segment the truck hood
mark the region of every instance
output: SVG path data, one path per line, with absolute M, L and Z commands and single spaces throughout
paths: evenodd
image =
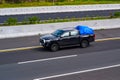
M 56 39 L 57 37 L 51 34 L 48 34 L 44 35 L 40 37 L 41 39 L 50 40 Z

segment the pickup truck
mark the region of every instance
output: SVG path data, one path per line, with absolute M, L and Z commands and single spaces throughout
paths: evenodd
M 83 48 L 85 48 L 89 46 L 90 42 L 96 41 L 95 40 L 95 36 L 94 32 L 91 28 L 82 26 L 78 26 L 74 28 L 69 28 L 59 29 L 54 32 L 50 34 L 45 34 L 47 35 L 40 36 L 40 40 L 38 41 L 40 41 L 40 45 L 41 45 L 45 48 L 47 48 L 51 50 L 52 51 L 56 51 L 63 47 L 73 46 L 75 45 L 79 45 Z

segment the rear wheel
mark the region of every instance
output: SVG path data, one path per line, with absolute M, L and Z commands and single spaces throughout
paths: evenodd
M 89 45 L 89 41 L 87 40 L 82 40 L 80 44 L 81 47 L 84 48 L 88 47 Z
M 55 51 L 59 50 L 59 45 L 55 43 L 53 43 L 53 45 L 52 43 L 50 47 L 51 51 L 55 52 Z

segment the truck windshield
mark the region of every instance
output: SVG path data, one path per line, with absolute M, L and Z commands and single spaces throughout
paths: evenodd
M 51 34 L 58 37 L 59 37 L 65 32 L 62 30 L 56 30 L 56 31 Z

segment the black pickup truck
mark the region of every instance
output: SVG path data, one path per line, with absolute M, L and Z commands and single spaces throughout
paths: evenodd
M 91 34 L 82 34 L 79 29 L 73 28 L 66 28 L 64 29 L 59 29 L 54 32 L 50 34 L 45 34 L 47 35 L 40 36 L 40 40 L 38 41 L 40 41 L 40 45 L 41 45 L 45 48 L 47 48 L 51 50 L 52 51 L 56 51 L 60 49 L 58 48 L 69 46 L 79 45 L 83 48 L 85 48 L 89 46 L 90 42 L 96 41 L 95 40 L 95 36 L 94 32 L 92 31 L 94 33 Z

